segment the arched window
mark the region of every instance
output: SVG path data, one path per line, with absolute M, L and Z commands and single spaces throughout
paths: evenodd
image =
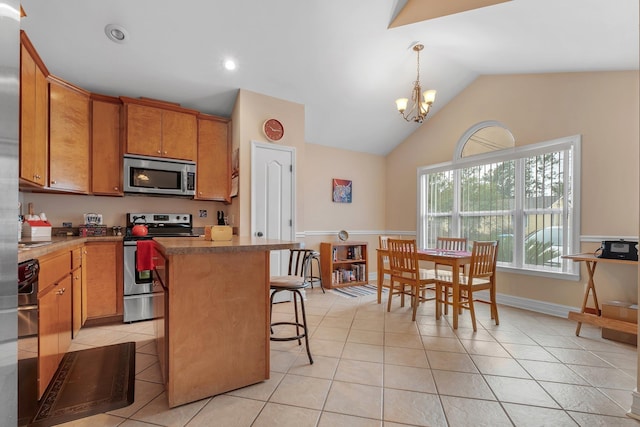
M 515 147 L 515 139 L 510 131 L 503 125 L 496 121 L 484 121 L 473 126 L 465 132 L 458 142 L 454 159 L 458 159 L 495 151 L 513 148 Z
M 512 133 L 499 122 L 488 121 L 474 125 L 460 138 L 452 162 L 418 168 L 419 211 L 418 228 L 418 240 L 423 248 L 434 247 L 438 236 L 465 237 L 469 240 L 495 240 L 499 242 L 498 265 L 500 269 L 550 276 L 578 279 L 578 270 L 574 263 L 563 260 L 562 256 L 579 250 L 579 207 L 580 145 L 581 139 L 579 135 L 517 147 Z

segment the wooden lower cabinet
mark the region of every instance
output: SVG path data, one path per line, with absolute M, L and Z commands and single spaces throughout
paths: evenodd
M 121 316 L 123 312 L 123 279 L 122 264 L 123 250 L 122 242 L 87 242 L 85 246 L 86 260 L 82 268 L 86 270 L 86 293 L 87 319 L 104 318 L 114 316 Z
M 71 277 L 68 273 L 63 279 L 45 289 L 39 296 L 39 331 L 38 350 L 39 354 L 38 363 L 38 399 L 42 396 L 57 369 L 62 358 L 69 348 L 71 341 L 72 317 L 72 286 Z
M 83 274 L 82 261 L 84 257 L 84 247 L 80 247 L 72 250 L 72 270 L 71 274 L 72 282 L 72 337 L 75 338 L 86 320 L 86 299 L 83 299 Z

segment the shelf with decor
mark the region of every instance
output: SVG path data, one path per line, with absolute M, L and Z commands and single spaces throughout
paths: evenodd
M 320 258 L 323 282 L 324 288 L 332 288 L 359 285 L 368 284 L 367 242 L 352 242 L 344 241 L 342 242 L 322 242 L 320 245 Z

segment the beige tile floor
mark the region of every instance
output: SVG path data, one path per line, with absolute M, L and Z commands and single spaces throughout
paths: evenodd
M 490 321 L 487 305 L 478 304 L 480 328 L 473 333 L 468 312 L 462 313 L 459 330 L 452 330 L 450 316 L 435 321 L 433 303 L 423 303 L 417 321 L 412 323 L 409 309 L 395 304 L 389 314 L 385 304 L 377 305 L 374 297 L 346 298 L 331 292 L 324 294 L 317 288 L 308 292 L 307 308 L 311 350 L 315 363 L 310 366 L 304 348 L 295 342 L 271 342 L 271 378 L 265 382 L 172 409 L 168 408 L 159 373 L 151 322 L 84 328 L 73 342 L 72 350 L 127 341 L 137 341 L 135 401 L 130 407 L 68 423 L 64 426 L 116 426 L 129 427 L 152 426 L 270 426 L 357 426 L 640 426 L 638 422 L 626 416 L 636 383 L 637 358 L 636 347 L 602 339 L 598 328 L 583 324 L 581 336 L 575 337 L 575 321 L 499 306 L 501 324 L 497 326 Z M 274 308 L 274 318 L 289 319 L 292 313 L 292 303 L 281 303 Z

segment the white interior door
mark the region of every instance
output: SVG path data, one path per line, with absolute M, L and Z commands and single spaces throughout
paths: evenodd
M 254 142 L 252 144 L 251 189 L 251 219 L 253 236 L 292 241 L 295 240 L 294 213 L 295 201 L 294 180 L 295 172 L 295 148 Z M 270 271 L 272 275 L 286 275 L 288 266 L 288 251 L 271 251 Z

